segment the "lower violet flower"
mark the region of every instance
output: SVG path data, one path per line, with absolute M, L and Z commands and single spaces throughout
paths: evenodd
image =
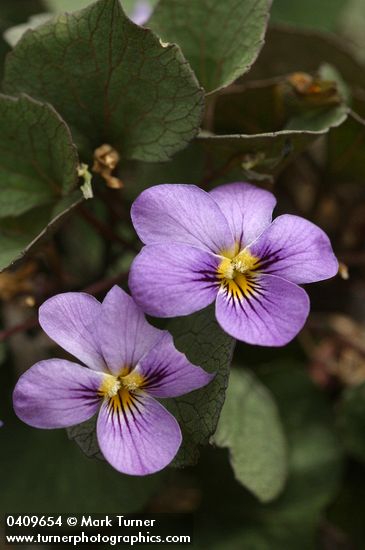
M 185 355 L 175 349 L 171 335 L 148 324 L 142 312 L 130 296 L 115 286 L 101 303 L 86 293 L 64 293 L 51 298 L 40 307 L 39 318 L 41 326 L 52 339 L 86 365 L 87 367 L 63 359 L 49 359 L 37 363 L 21 376 L 14 391 L 14 408 L 18 417 L 29 425 L 40 428 L 63 428 L 78 424 L 91 418 L 100 408 L 97 423 L 97 438 L 104 457 L 112 466 L 121 472 L 133 475 L 144 475 L 159 471 L 170 463 L 178 451 L 182 438 L 180 428 L 176 420 L 155 398 L 177 397 L 208 384 L 213 377 L 200 368 L 189 363 Z
M 134 202 L 131 213 L 134 226 L 140 238 L 146 245 L 135 259 L 131 267 L 129 284 L 133 297 L 146 313 L 161 317 L 188 315 L 216 301 L 215 309 L 218 322 L 227 333 L 240 340 L 253 344 L 277 346 L 286 344 L 301 330 L 309 312 L 309 297 L 298 284 L 314 282 L 332 277 L 337 273 L 338 265 L 327 236 L 320 228 L 300 217 L 291 215 L 281 215 L 272 222 L 272 212 L 276 202 L 271 193 L 246 183 L 233 183 L 218 187 L 208 193 L 193 185 L 173 184 L 159 185 L 145 190 Z

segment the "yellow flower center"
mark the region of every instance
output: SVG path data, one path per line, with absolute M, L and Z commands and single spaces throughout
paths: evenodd
M 253 292 L 254 288 L 253 280 L 255 276 L 255 272 L 258 268 L 260 264 L 260 259 L 252 255 L 249 250 L 245 249 L 233 256 L 222 253 L 223 258 L 217 269 L 217 276 L 222 288 L 226 290 L 228 294 L 241 300 L 244 294 L 247 298 Z
M 144 386 L 145 378 L 140 373 L 132 371 L 130 373 L 128 368 L 124 368 L 119 376 L 115 376 L 108 374 L 104 376 L 103 381 L 98 391 L 100 396 L 109 400 L 111 409 L 118 412 L 120 409 L 126 410 L 132 406 L 134 400 L 133 393 Z

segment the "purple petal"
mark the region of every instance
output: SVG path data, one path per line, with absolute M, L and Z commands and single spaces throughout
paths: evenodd
M 218 295 L 216 305 L 216 316 L 219 323 L 226 332 L 239 340 L 252 344 L 267 346 L 281 346 L 286 344 L 296 336 L 303 326 L 309 312 L 309 298 L 305 291 L 296 285 L 279 277 L 268 275 L 260 275 L 251 282 L 252 290 L 239 289 L 240 298 L 231 294 L 225 290 L 221 289 Z
M 164 184 L 152 187 L 141 193 L 132 206 L 131 215 L 133 224 L 140 238 L 145 244 L 166 243 L 181 243 L 195 246 L 218 253 L 223 250 L 234 249 L 234 240 L 227 221 L 216 203 L 208 193 L 193 185 L 173 184 Z
M 103 355 L 107 363 L 109 369 L 115 374 L 119 374 L 124 367 L 133 367 L 156 343 L 161 337 L 163 332 L 150 325 L 146 320 L 144 314 L 131 297 L 118 286 L 114 286 L 109 292 L 102 303 L 101 313 L 98 326 L 100 343 L 102 348 Z
M 291 215 L 282 215 L 275 219 L 259 238 L 250 248 L 251 252 L 262 260 L 259 269 L 267 273 L 274 274 L 296 283 L 308 283 L 327 279 L 336 275 L 338 268 L 338 263 L 333 251 L 328 237 L 320 228 L 303 218 Z
M 178 244 L 157 244 L 145 246 L 135 259 L 130 269 L 129 286 L 133 297 L 146 313 L 159 317 L 168 317 L 186 315 L 202 309 L 214 301 L 218 290 L 216 272 L 220 259 L 216 256 L 199 248 Z
M 100 448 L 106 460 L 118 471 L 131 475 L 145 475 L 154 473 L 166 467 L 174 458 L 180 446 L 182 438 L 180 428 L 175 418 L 160 404 L 151 397 L 140 394 L 124 401 L 124 406 L 113 408 L 108 400 L 104 401 L 99 414 L 97 425 L 97 436 Z
M 156 345 L 141 361 L 135 370 L 145 378 L 143 389 L 153 396 L 163 398 L 180 396 L 207 385 L 214 378 L 214 374 L 209 374 L 199 367 L 192 365 L 187 359 L 185 355 L 177 350 L 174 345 L 173 339 L 170 333 L 166 332 Z
M 149 18 L 152 12 L 152 7 L 150 3 L 146 0 L 137 0 L 134 6 L 133 10 L 130 15 L 130 19 L 137 25 L 144 25 Z
M 39 309 L 39 321 L 41 326 L 48 336 L 64 349 L 70 353 L 89 367 L 95 370 L 106 370 L 106 366 L 101 351 L 97 336 L 96 326 L 99 320 L 101 312 L 101 304 L 92 296 L 85 293 L 72 292 L 57 295 L 47 300 Z
M 13 396 L 14 409 L 18 417 L 27 424 L 39 428 L 59 428 L 71 426 L 87 420 L 95 414 L 100 404 L 100 399 L 97 393 L 105 374 L 97 372 L 68 361 L 59 359 L 49 359 L 37 363 L 22 375 L 16 385 Z
M 224 214 L 230 226 L 236 242 L 238 242 L 241 248 L 246 246 L 259 236 L 269 225 L 272 219 L 272 213 L 276 203 L 274 195 L 270 192 L 259 188 L 247 183 L 242 183 L 238 182 L 220 186 L 213 189 L 210 193 Z

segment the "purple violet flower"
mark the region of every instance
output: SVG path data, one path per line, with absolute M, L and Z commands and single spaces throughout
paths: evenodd
M 39 428 L 65 428 L 90 419 L 100 408 L 97 423 L 97 437 L 100 448 L 106 460 L 118 471 L 133 475 L 146 475 L 160 470 L 171 462 L 179 449 L 182 438 L 180 428 L 176 420 L 155 398 L 175 397 L 197 389 L 209 383 L 213 376 L 191 363 L 174 346 L 172 336 L 166 331 L 159 330 L 149 324 L 132 298 L 115 285 L 101 304 L 91 295 L 83 293 L 66 293 L 52 297 L 41 306 L 39 316 L 41 326 L 52 339 L 88 367 L 62 359 L 41 360 L 21 376 L 14 391 L 14 409 L 19 418 L 30 425 Z
M 288 343 L 301 329 L 309 313 L 309 299 L 307 294 L 298 284 L 318 281 L 332 277 L 337 273 L 338 265 L 327 236 L 321 229 L 303 218 L 292 215 L 281 215 L 272 222 L 272 212 L 276 203 L 273 194 L 246 183 L 233 183 L 218 187 L 208 193 L 193 185 L 173 184 L 159 185 L 145 190 L 134 202 L 131 213 L 133 224 L 145 246 L 135 259 L 131 267 L 129 284 L 133 297 L 146 313 L 158 317 L 167 317 L 188 315 L 205 307 L 215 301 L 216 318 L 223 329 L 235 338 L 251 344 L 278 346 Z

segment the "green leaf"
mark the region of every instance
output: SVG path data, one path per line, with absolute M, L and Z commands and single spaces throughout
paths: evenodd
M 270 511 L 274 522 L 278 520 L 291 522 L 306 521 L 318 522 L 320 513 L 329 502 L 337 491 L 342 468 L 342 450 L 333 426 L 333 414 L 327 398 L 314 386 L 305 370 L 294 365 L 286 364 L 278 364 L 270 369 L 263 368 L 259 371 L 261 380 L 268 386 L 276 400 L 288 440 L 289 448 L 289 475 L 286 489 L 279 499 L 271 504 Z
M 212 92 L 228 85 L 251 68 L 262 46 L 267 24 L 271 0 L 231 0 L 219 1 L 215 0 L 193 1 L 187 2 L 183 0 L 160 0 L 147 24 L 160 35 L 163 41 L 173 42 L 179 44 L 201 83 L 207 92 Z
M 288 160 L 290 156 L 303 150 L 319 137 L 328 132 L 330 128 L 338 126 L 344 122 L 348 114 L 348 107 L 340 98 L 335 83 L 331 82 L 332 89 L 328 95 L 324 94 L 323 103 L 315 104 L 305 96 L 298 98 L 287 79 L 283 78 L 263 85 L 234 88 L 216 99 L 212 120 L 212 128 L 215 133 L 202 132 L 194 142 L 204 149 L 205 164 L 211 168 L 205 171 L 203 182 L 220 182 L 232 178 L 263 179 L 259 176 L 275 176 Z
M 52 107 L 35 101 L 28 97 L 23 96 L 18 99 L 0 95 L 0 125 L 2 129 L 0 136 L 0 219 L 9 216 L 18 216 L 37 206 L 48 204 L 68 194 L 76 185 L 78 160 L 77 153 L 67 126 L 57 114 Z
M 247 134 L 219 135 L 201 135 L 194 141 L 204 151 L 205 163 L 210 168 L 204 170 L 203 183 L 222 183 L 228 179 L 232 181 L 236 178 L 243 178 L 260 180 L 259 175 L 269 180 L 279 172 L 294 155 L 304 150 L 328 130 L 320 131 L 283 130 L 279 131 L 252 135 Z
M 202 492 L 202 503 L 195 516 L 195 527 L 198 538 L 198 548 L 209 548 L 222 550 L 226 548 L 252 550 L 281 550 L 285 549 L 311 550 L 316 548 L 317 530 L 325 509 L 338 490 L 342 472 L 342 453 L 333 425 L 333 413 L 330 402 L 311 382 L 305 369 L 292 364 L 282 362 L 273 362 L 259 368 L 260 379 L 269 387 L 276 401 L 288 443 L 289 475 L 284 491 L 274 502 L 262 504 L 234 480 L 232 471 L 228 466 L 225 453 L 217 449 L 205 453 L 205 460 L 201 460 L 198 466 L 198 485 Z M 217 506 L 217 498 L 223 505 Z
M 92 3 L 92 0 L 45 0 L 46 5 L 49 10 L 55 12 L 61 13 L 70 12 L 82 9 L 86 7 Z
M 344 390 L 337 412 L 337 423 L 341 438 L 346 449 L 349 453 L 362 462 L 365 462 L 365 383 L 358 386 L 350 387 Z
M 241 483 L 263 502 L 267 502 L 277 497 L 284 487 L 287 471 L 287 451 L 285 437 L 276 405 L 269 391 L 248 371 L 233 369 L 231 373 L 225 401 L 216 431 L 213 437 L 213 442 L 220 447 L 228 447 L 230 454 L 230 460 L 236 479 Z
M 70 440 L 74 441 L 80 448 L 85 455 L 89 458 L 96 458 L 101 460 L 105 460 L 100 450 L 96 434 L 96 426 L 97 416 L 94 417 L 80 424 L 70 427 L 66 429 L 67 434 Z
M 233 87 L 231 93 L 227 92 L 217 99 L 214 110 L 213 129 L 217 135 L 246 134 L 251 134 L 256 136 L 261 133 L 278 133 L 284 130 L 291 130 L 324 133 L 332 127 L 340 125 L 346 119 L 348 108 L 339 93 L 336 82 L 322 80 L 316 76 L 314 82 L 321 91 L 313 94 L 298 91 L 295 86 L 295 82 L 284 76 L 273 81 L 258 83 L 257 85 L 243 86 L 237 90 Z M 311 82 L 312 76 L 306 75 Z
M 68 128 L 51 106 L 40 103 L 27 96 L 16 98 L 0 95 L 0 124 L 2 129 L 0 137 L 0 270 L 5 268 L 43 240 L 51 231 L 55 230 L 63 219 L 82 199 L 80 191 L 75 189 L 78 179 L 78 156 Z
M 39 14 L 33 15 L 29 18 L 27 22 L 23 23 L 13 26 L 6 30 L 3 36 L 7 43 L 12 47 L 14 47 L 26 31 L 30 29 L 35 29 L 40 25 L 48 21 L 52 16 L 52 14 L 46 13 L 41 13 Z
M 81 11 L 59 16 L 38 28 L 25 34 L 8 57 L 5 72 L 4 88 L 11 94 L 26 92 L 36 98 L 50 102 L 70 126 L 75 140 L 81 152 L 89 160 L 93 150 L 104 143 L 108 143 L 118 150 L 122 157 L 153 161 L 165 160 L 175 152 L 185 146 L 198 131 L 203 107 L 203 93 L 178 47 L 173 45 L 162 45 L 153 33 L 132 23 L 125 15 L 118 0 L 100 0 Z
M 199 454 L 199 446 L 208 444 L 211 435 L 215 432 L 222 407 L 224 402 L 234 344 L 234 340 L 222 331 L 216 321 L 213 307 L 208 308 L 189 316 L 175 319 L 168 323 L 167 328 L 173 335 L 176 348 L 185 354 L 191 362 L 211 373 L 216 373 L 215 377 L 208 386 L 175 399 L 164 400 L 163 403 L 179 422 L 183 435 L 183 443 L 172 465 L 179 467 L 193 464 L 197 461 Z
M 120 510 L 131 512 L 140 510 L 160 485 L 162 477 L 158 474 L 141 478 L 123 475 L 113 469 L 104 461 L 87 459 L 77 448 L 69 442 L 63 430 L 37 430 L 15 423 L 6 421 L 1 430 L 2 443 L 7 453 L 1 453 L 0 462 L 1 471 L 7 472 L 2 481 L 0 512 L 4 513 L 9 509 L 16 513 L 30 510 L 34 513 L 42 513 L 46 510 L 57 512 L 113 512 Z
M 0 219 L 0 271 L 6 268 L 40 245 L 54 233 L 72 211 L 78 205 L 84 200 L 82 194 L 77 190 L 68 197 L 53 204 L 35 208 L 18 217 Z

